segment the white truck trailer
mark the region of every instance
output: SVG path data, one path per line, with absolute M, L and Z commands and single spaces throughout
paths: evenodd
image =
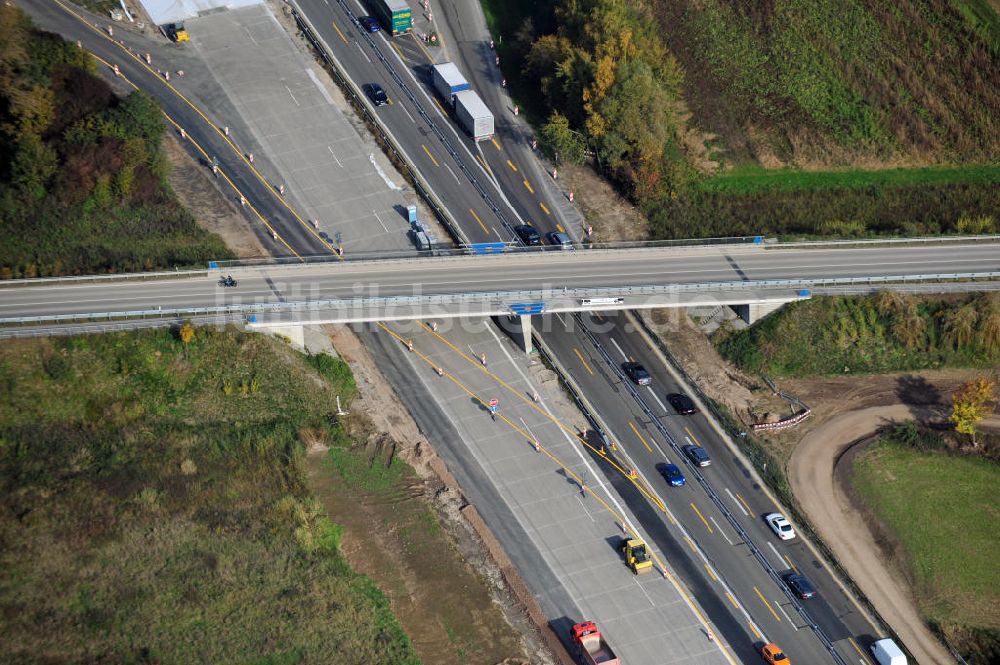
M 471 90 L 465 90 L 454 94 L 455 104 L 455 115 L 460 125 L 477 141 L 492 139 L 494 132 L 494 117 L 488 108 L 475 92 Z

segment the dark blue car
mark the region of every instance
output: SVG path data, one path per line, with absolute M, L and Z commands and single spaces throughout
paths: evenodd
M 361 26 L 370 33 L 377 32 L 382 28 L 376 18 L 369 16 L 363 16 L 358 19 Z
M 678 466 L 673 464 L 666 464 L 660 466 L 660 471 L 664 478 L 671 486 L 678 487 L 686 485 L 686 480 L 682 472 Z

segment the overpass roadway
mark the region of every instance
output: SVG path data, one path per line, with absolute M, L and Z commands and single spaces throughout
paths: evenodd
M 382 261 L 340 262 L 294 266 L 241 267 L 231 270 L 240 283 L 235 289 L 218 286 L 216 270 L 183 274 L 175 278 L 138 281 L 53 279 L 8 283 L 0 293 L 0 323 L 10 324 L 25 316 L 47 321 L 105 315 L 123 316 L 151 310 L 180 311 L 219 307 L 237 311 L 263 305 L 278 311 L 320 301 L 363 301 L 384 311 L 371 314 L 383 319 L 405 298 L 427 305 L 411 312 L 410 317 L 444 314 L 434 303 L 465 301 L 461 315 L 476 312 L 474 303 L 486 301 L 518 302 L 515 298 L 535 294 L 543 301 L 569 289 L 591 289 L 600 295 L 628 294 L 627 302 L 606 304 L 605 309 L 656 306 L 640 302 L 668 292 L 699 290 L 706 293 L 747 289 L 749 303 L 764 290 L 783 289 L 786 296 L 793 289 L 852 280 L 918 279 L 938 275 L 974 275 L 986 278 L 1000 274 L 1000 244 L 960 244 L 822 249 L 805 248 L 769 249 L 753 246 L 573 251 L 516 252 L 497 256 L 475 256 Z M 564 303 L 564 309 L 588 309 L 580 298 L 574 306 Z

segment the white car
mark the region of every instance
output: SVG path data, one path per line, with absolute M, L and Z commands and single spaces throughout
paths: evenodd
M 765 516 L 765 520 L 769 526 L 781 540 L 790 540 L 796 537 L 795 532 L 790 522 L 782 515 L 778 513 L 772 513 Z

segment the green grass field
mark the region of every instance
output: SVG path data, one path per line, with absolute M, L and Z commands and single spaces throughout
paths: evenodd
M 921 610 L 928 621 L 964 651 L 963 636 L 1000 631 L 1000 567 L 996 563 L 1000 547 L 1000 465 L 978 458 L 921 452 L 893 442 L 881 441 L 858 457 L 853 468 L 854 489 L 895 538 L 901 551 L 900 562 L 914 583 L 914 592 Z
M 855 189 L 871 187 L 911 187 L 925 185 L 946 185 L 959 184 L 1000 185 L 1000 166 L 992 165 L 977 166 L 916 168 L 912 169 L 823 171 L 768 170 L 758 166 L 743 166 L 700 181 L 699 186 L 703 191 L 720 192 L 742 195 L 773 191 L 791 191 L 829 189 Z
M 272 663 L 328 662 L 389 665 L 417 663 L 415 653 L 380 591 L 369 578 L 353 573 L 337 549 L 341 532 L 306 488 L 302 439 L 321 440 L 334 447 L 348 442 L 333 414 L 336 395 L 347 401 L 356 393 L 352 376 L 342 361 L 309 359 L 276 339 L 232 330 L 198 328 L 194 340 L 185 346 L 169 330 L 7 342 L 0 346 L 0 510 L 0 625 L 5 663 L 70 662 L 160 663 Z

